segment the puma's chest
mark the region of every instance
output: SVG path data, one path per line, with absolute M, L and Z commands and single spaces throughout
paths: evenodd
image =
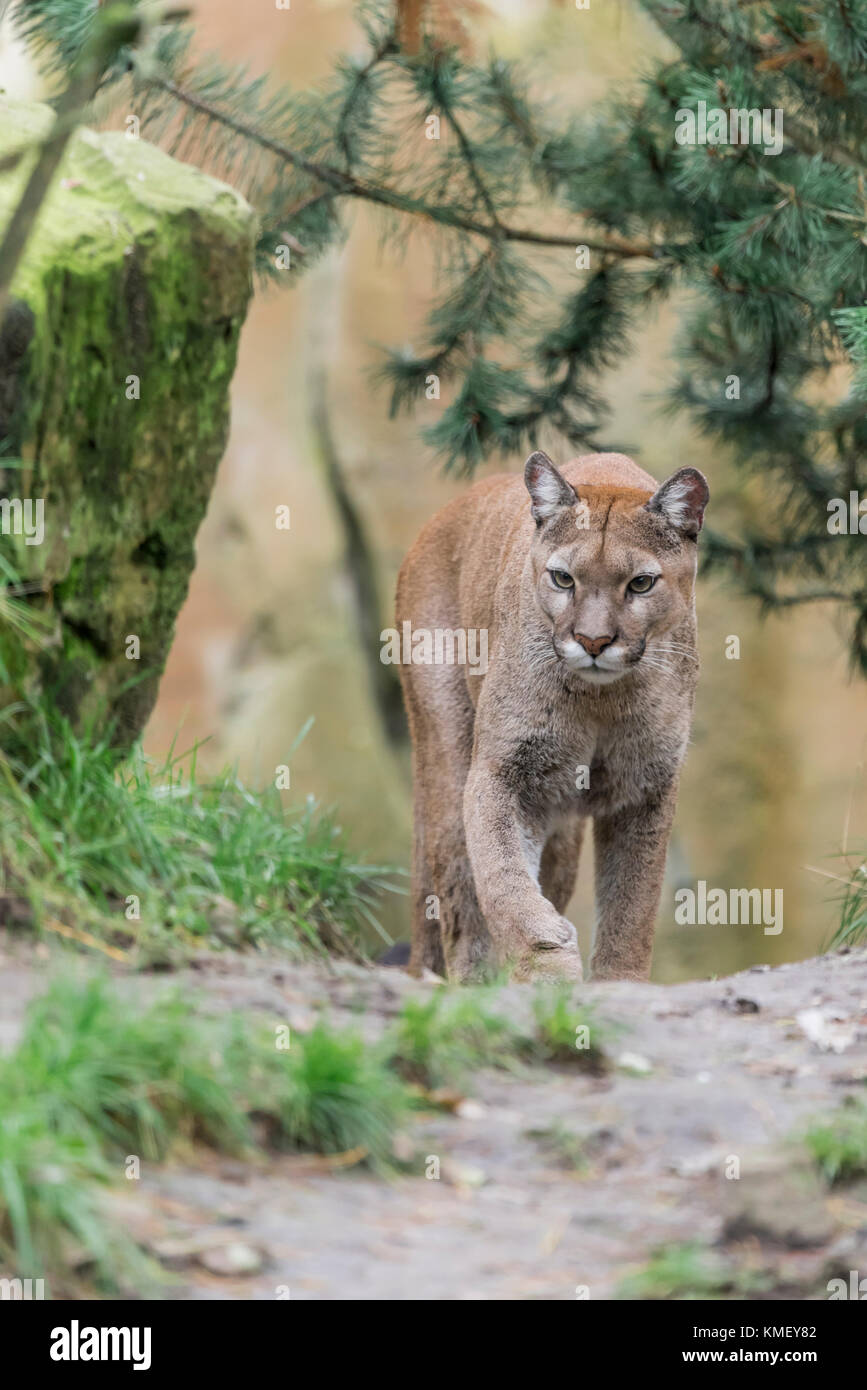
M 502 764 L 502 773 L 524 808 L 533 818 L 549 821 L 563 815 L 606 815 L 625 805 L 639 803 L 659 793 L 677 771 L 682 760 L 686 737 L 673 730 L 653 729 L 626 721 L 613 728 L 535 728 L 519 737 Z

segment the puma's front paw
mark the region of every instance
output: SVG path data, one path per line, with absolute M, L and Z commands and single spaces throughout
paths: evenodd
M 518 981 L 557 980 L 563 979 L 580 982 L 583 978 L 582 964 L 577 942 L 577 931 L 566 918 L 559 917 L 551 922 L 546 922 L 542 930 L 528 937 L 514 962 L 512 973 L 513 978 Z
M 515 981 L 555 981 L 564 980 L 581 983 L 583 979 L 581 958 L 577 949 L 566 949 L 556 948 L 552 950 L 541 950 L 516 962 L 512 977 Z

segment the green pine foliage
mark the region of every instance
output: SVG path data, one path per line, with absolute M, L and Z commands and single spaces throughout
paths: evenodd
M 860 395 L 867 396 L 867 308 L 850 307 L 838 311 L 835 317 L 844 342 L 858 368 L 856 389 Z
M 339 62 L 324 89 L 298 93 L 250 79 L 230 66 L 192 61 L 188 29 L 149 7 L 150 29 L 106 74 L 98 108 L 137 112 L 144 133 L 234 181 L 261 212 L 260 269 L 287 282 L 346 232 L 348 209 L 360 199 L 381 209 L 384 235 L 397 243 L 414 228 L 437 240 L 441 291 L 417 348 L 386 353 L 381 373 L 395 411 L 414 408 L 434 374 L 444 384 L 443 408 L 425 435 L 448 467 L 469 474 L 488 456 L 520 454 L 554 431 L 571 451 L 611 447 L 598 374 L 628 352 L 631 331 L 651 303 L 675 290 L 685 291 L 679 361 L 668 399 L 758 481 L 763 503 L 747 510 L 734 535 L 709 534 L 704 549 L 709 567 L 724 569 L 767 609 L 828 600 L 846 621 L 854 663 L 867 674 L 867 591 L 859 536 L 829 533 L 828 500 L 867 493 L 865 395 L 867 372 L 867 0 L 755 0 L 640 0 L 674 47 L 632 90 L 583 119 L 536 97 L 531 75 L 497 57 L 475 64 L 430 32 L 417 53 L 405 53 L 396 37 L 394 5 L 382 1 L 358 12 L 369 43 L 363 58 Z M 771 155 L 756 143 L 678 145 L 675 114 L 701 102 L 713 108 L 782 112 L 783 148 Z M 88 29 L 91 0 L 31 0 L 20 7 L 26 35 L 55 61 L 69 62 Z M 275 270 L 275 249 L 290 246 L 290 273 Z M 576 265 L 577 246 L 589 248 L 589 266 Z M 428 120 L 436 117 L 439 138 L 425 139 Z

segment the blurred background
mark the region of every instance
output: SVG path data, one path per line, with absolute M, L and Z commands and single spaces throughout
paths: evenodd
M 384 344 L 416 343 L 437 277 L 425 232 L 416 230 L 401 262 L 383 251 L 376 212 L 358 205 L 351 210 L 351 234 L 339 254 L 329 254 L 288 293 L 273 289 L 257 294 L 244 330 L 233 389 L 231 437 L 198 544 L 198 562 L 144 745 L 155 757 L 205 738 L 199 765 L 217 770 L 229 762 L 254 784 L 272 781 L 277 764 L 291 764 L 291 800 L 333 805 L 356 850 L 374 862 L 409 868 L 411 821 L 408 758 L 385 741 L 374 704 L 344 557 L 345 537 L 323 467 L 322 439 L 313 419 L 317 372 L 324 371 L 332 442 L 375 560 L 383 627 L 390 625 L 393 588 L 399 563 L 425 519 L 468 484 L 444 478 L 418 429 L 443 403 L 424 402 L 414 418 L 389 421 L 385 394 L 371 380 Z M 844 641 L 819 605 L 762 620 L 756 606 L 716 579 L 700 585 L 698 599 L 702 676 L 659 921 L 653 978 L 670 981 L 805 957 L 821 950 L 835 924 L 835 853 L 865 839 L 864 690 L 848 673 Z M 547 0 L 489 0 L 460 7 L 470 44 L 533 61 L 547 94 L 584 108 L 629 83 L 664 42 L 642 13 L 625 0 L 585 10 Z M 675 300 L 644 323 L 631 354 L 603 382 L 612 410 L 610 434 L 658 478 L 693 463 L 709 476 L 715 521 L 743 488 L 721 453 L 660 412 L 658 397 L 674 377 Z M 338 54 L 362 50 L 349 0 L 294 0 L 288 12 L 262 0 L 241 10 L 229 0 L 209 0 L 195 9 L 197 45 L 302 88 L 327 77 Z M 773 938 L 754 925 L 712 929 L 674 924 L 674 890 L 702 878 L 711 886 L 784 889 L 784 930 Z M 587 852 L 571 913 L 586 951 L 592 923 L 592 863 Z M 34 96 L 32 72 L 6 51 L 4 67 L 7 89 Z M 395 937 L 408 933 L 407 901 L 396 896 L 384 904 L 383 921 Z M 275 507 L 291 508 L 290 530 L 275 529 Z M 727 638 L 739 637 L 740 659 L 727 659 Z M 524 458 L 500 459 L 499 469 L 519 470 Z M 290 747 L 312 717 L 313 723 L 290 758 Z

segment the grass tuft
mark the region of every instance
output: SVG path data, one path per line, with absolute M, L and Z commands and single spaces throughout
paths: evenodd
M 826 949 L 833 950 L 846 946 L 855 946 L 867 941 L 867 855 L 842 855 L 844 876 L 835 875 L 842 884 L 842 890 L 837 897 L 839 904 L 839 922 Z
M 141 1252 L 122 1234 L 116 1232 L 102 1210 L 99 1188 L 111 1181 L 111 1169 L 100 1149 L 81 1137 L 59 1134 L 51 1127 L 38 1097 L 6 1110 L 6 1096 L 0 1080 L 0 1097 L 5 1109 L 0 1134 L 0 1274 L 16 1278 L 47 1278 L 49 1292 L 69 1292 L 74 1283 L 72 1267 L 82 1251 L 108 1287 L 119 1288 L 143 1266 Z
M 496 1001 L 496 994 L 490 987 L 478 986 L 459 989 L 437 988 L 426 998 L 412 997 L 406 1001 L 388 1038 L 393 1064 L 400 1074 L 409 1081 L 430 1088 L 459 1084 L 481 1066 L 513 1067 L 526 1038 L 521 1029 Z
M 47 1125 L 55 1132 L 159 1162 L 164 1158 L 172 1142 L 182 1134 L 226 1151 L 239 1151 L 249 1139 L 245 1120 L 220 1073 L 221 1056 L 214 1044 L 212 1028 L 191 1018 L 188 1004 L 179 997 L 166 995 L 141 1012 L 133 1011 L 108 980 L 96 976 L 83 981 L 60 979 L 32 1003 L 14 1061 L 0 1072 L 5 1104 L 21 1104 L 29 1093 L 40 1096 Z
M 812 1125 L 805 1136 L 807 1148 L 826 1180 L 832 1184 L 843 1183 L 867 1176 L 867 1104 L 862 1100 L 853 1098 L 828 1117 Z
M 37 926 L 85 940 L 89 936 L 134 954 L 137 962 L 170 961 L 204 945 L 274 945 L 294 956 L 334 952 L 362 959 L 364 935 L 374 929 L 387 940 L 375 916 L 379 895 L 395 885 L 385 870 L 355 862 L 333 821 L 311 805 L 287 815 L 275 786 L 254 793 L 231 771 L 209 780 L 198 776 L 196 750 L 155 765 L 137 748 L 125 758 L 112 746 L 110 733 L 77 735 L 66 720 L 33 708 L 27 711 L 28 752 L 0 753 L 0 892 Z M 0 713 L 0 727 L 15 723 L 15 712 Z M 14 750 L 15 738 L 3 739 Z
M 526 1137 L 535 1141 L 546 1156 L 563 1169 L 584 1173 L 590 1167 L 588 1139 L 558 1120 L 547 1125 L 528 1129 L 525 1133 Z
M 275 1049 L 272 1040 L 256 1041 L 255 1036 L 237 1033 L 226 1057 L 239 1089 L 252 1098 L 247 1102 L 250 1111 L 267 1133 L 270 1147 L 337 1155 L 356 1150 L 374 1168 L 385 1169 L 391 1166 L 394 1135 L 410 1106 L 410 1095 L 390 1066 L 384 1049 L 349 1031 L 337 1031 L 321 1020 L 308 1033 L 292 1035 L 291 1045 L 284 1053 Z
M 539 1050 L 544 1060 L 575 1064 L 597 1073 L 606 1069 L 607 1059 L 603 1041 L 609 1030 L 603 1027 L 587 1005 L 576 1005 L 570 985 L 540 988 L 534 999 L 534 1012 Z
M 616 1298 L 646 1301 L 732 1299 L 744 1298 L 768 1288 L 772 1280 L 759 1271 L 740 1265 L 735 1267 L 716 1253 L 696 1243 L 690 1242 L 665 1246 L 657 1250 L 643 1268 L 625 1277 L 618 1286 Z

